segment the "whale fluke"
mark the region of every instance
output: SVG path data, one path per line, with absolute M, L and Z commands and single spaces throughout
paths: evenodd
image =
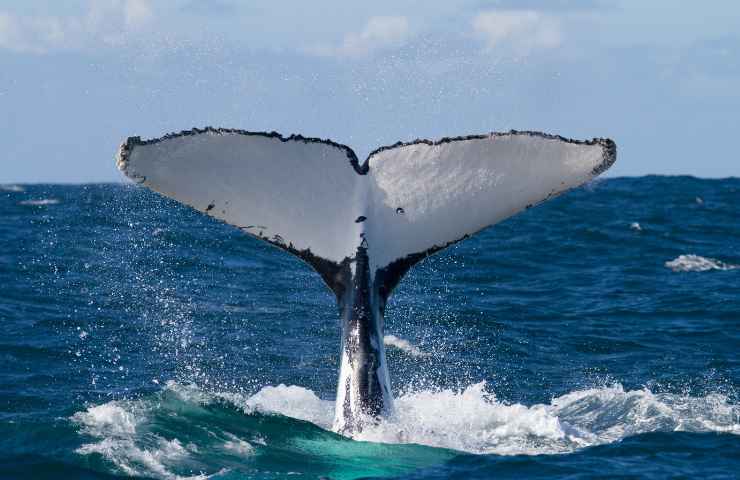
M 209 128 L 186 131 L 151 140 L 129 137 L 120 147 L 116 164 L 130 179 L 292 253 L 311 265 L 335 294 L 343 321 L 342 350 L 335 430 L 346 433 L 361 430 L 362 425 L 393 409 L 383 343 L 383 317 L 386 301 L 405 273 L 418 261 L 493 224 L 588 181 L 610 168 L 616 158 L 616 146 L 609 138 L 581 141 L 535 132 L 510 132 L 399 143 L 374 150 L 361 165 L 351 148 L 328 140 L 271 133 Z

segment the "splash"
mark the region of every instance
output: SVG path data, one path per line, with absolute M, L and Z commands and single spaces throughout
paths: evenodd
M 171 438 L 152 431 L 151 424 L 162 405 L 146 401 L 124 401 L 110 402 L 89 408 L 85 411 L 75 413 L 70 420 L 78 426 L 81 435 L 95 440 L 77 447 L 76 453 L 84 456 L 97 455 L 108 461 L 120 472 L 132 476 L 150 476 L 170 480 L 178 480 L 182 479 L 197 480 L 210 478 L 204 475 L 181 476 L 174 472 L 177 466 L 187 461 L 191 454 L 198 451 L 198 447 L 192 443 L 184 444 L 179 438 Z M 234 436 L 224 448 L 231 448 L 243 452 L 248 449 Z
M 665 266 L 675 272 L 700 272 L 712 270 L 731 270 L 740 268 L 740 265 L 727 264 L 719 260 L 704 257 L 692 254 L 687 254 L 685 255 L 681 255 L 675 259 L 665 263 Z
M 394 335 L 384 335 L 383 341 L 386 346 L 391 346 L 403 351 L 408 354 L 414 357 L 424 357 L 429 356 L 429 354 L 421 350 L 416 346 L 411 343 L 407 340 L 398 337 Z
M 313 423 L 325 429 L 331 428 L 334 412 L 334 402 L 328 402 L 320 399 L 310 390 L 296 386 L 286 386 L 281 384 L 276 387 L 268 386 L 263 388 L 256 394 L 243 401 L 238 397 L 231 397 L 232 401 L 242 406 L 246 412 L 279 413 L 284 416 L 306 421 Z
M 740 406 L 729 402 L 726 396 L 715 393 L 700 397 L 654 392 L 647 389 L 627 391 L 620 385 L 575 391 L 553 399 L 550 403 L 533 405 L 511 404 L 498 400 L 483 381 L 458 391 L 446 389 L 414 391 L 400 395 L 396 400 L 396 414 L 386 421 L 355 434 L 353 443 L 329 432 L 333 418 L 333 401 L 319 399 L 311 390 L 297 386 L 269 386 L 250 396 L 231 393 L 208 393 L 193 386 L 168 382 L 162 391 L 151 397 L 135 401 L 124 400 L 105 403 L 75 414 L 70 418 L 87 441 L 76 450 L 81 456 L 100 455 L 124 473 L 168 479 L 181 478 L 208 478 L 202 475 L 186 477 L 194 472 L 215 471 L 214 462 L 220 467 L 234 461 L 242 465 L 290 448 L 299 463 L 302 456 L 339 457 L 348 453 L 372 456 L 378 451 L 387 456 L 390 448 L 407 448 L 403 444 L 414 444 L 477 454 L 528 455 L 567 453 L 586 447 L 611 443 L 642 433 L 679 431 L 724 433 L 740 435 Z M 389 445 L 384 450 L 372 446 L 378 444 Z
M 718 394 L 701 397 L 692 397 L 669 394 L 655 394 L 648 390 L 625 391 L 622 386 L 577 391 L 555 398 L 548 404 L 525 405 L 503 403 L 487 390 L 485 381 L 459 391 L 447 390 L 419 392 L 403 395 L 396 401 L 397 415 L 389 421 L 364 431 L 356 438 L 369 441 L 415 443 L 458 450 L 476 454 L 527 455 L 566 453 L 585 447 L 611 443 L 633 435 L 659 431 L 724 432 L 740 434 L 740 406 L 729 404 L 726 397 Z

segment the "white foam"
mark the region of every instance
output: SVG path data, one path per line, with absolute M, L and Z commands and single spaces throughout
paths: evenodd
M 156 447 L 144 449 L 139 448 L 133 440 L 106 438 L 96 443 L 85 444 L 76 450 L 77 454 L 87 455 L 95 453 L 101 455 L 129 475 L 144 475 L 149 476 L 154 475 L 160 478 L 169 479 L 207 479 L 205 475 L 183 477 L 172 473 L 166 465 L 177 463 L 187 456 L 188 452 L 177 439 L 169 440 L 158 438 Z
M 428 353 L 424 352 L 414 345 L 407 340 L 398 337 L 394 335 L 385 335 L 383 339 L 385 345 L 394 347 L 399 349 L 415 357 L 425 357 L 430 355 Z
M 185 385 L 172 381 L 167 381 L 165 389 L 176 394 L 185 401 L 202 405 L 206 405 L 217 399 L 224 400 L 240 408 L 247 414 L 257 412 L 271 414 L 277 414 L 313 423 L 326 429 L 331 428 L 334 409 L 334 402 L 320 399 L 313 391 L 299 386 L 287 386 L 283 384 L 263 387 L 256 394 L 246 397 L 237 393 L 207 393 L 192 385 Z
M 636 230 L 637 231 L 641 231 L 642 229 L 641 225 L 637 222 L 632 222 L 630 225 L 630 229 Z
M 353 436 L 357 440 L 387 443 L 412 443 L 445 448 L 477 454 L 528 455 L 567 453 L 586 447 L 616 442 L 633 435 L 652 432 L 713 432 L 740 435 L 740 405 L 730 403 L 726 395 L 715 393 L 698 397 L 667 393 L 655 393 L 647 389 L 627 391 L 620 385 L 574 391 L 553 399 L 548 403 L 528 405 L 500 401 L 484 381 L 460 390 L 445 389 L 412 391 L 402 394 L 395 400 L 396 412 L 392 417 Z M 217 448 L 245 458 L 256 455 L 254 443 L 269 449 L 269 442 L 256 435 L 248 440 L 225 430 L 192 440 L 203 444 L 184 443 L 176 438 L 165 439 L 155 434 L 151 429 L 154 414 L 169 416 L 166 403 L 158 398 L 138 401 L 115 401 L 92 407 L 71 417 L 83 433 L 95 439 L 76 450 L 81 455 L 100 454 L 127 474 L 169 479 L 179 478 L 173 471 L 175 467 Z M 230 393 L 211 394 L 194 387 L 168 382 L 164 393 L 174 393 L 183 401 L 201 405 L 225 401 L 241 409 L 248 415 L 256 413 L 278 414 L 310 422 L 328 430 L 332 426 L 334 401 L 320 399 L 310 390 L 296 386 L 265 387 L 252 396 Z M 177 406 L 177 416 L 182 415 L 182 407 Z
M 615 442 L 632 435 L 657 431 L 719 432 L 740 434 L 740 406 L 729 404 L 726 396 L 718 394 L 696 397 L 671 394 L 655 394 L 648 390 L 625 391 L 620 385 L 577 391 L 555 398 L 548 404 L 523 405 L 500 402 L 482 381 L 459 391 L 445 389 L 433 391 L 427 390 L 403 394 L 395 400 L 396 411 L 393 417 L 352 436 L 357 440 L 390 443 L 412 443 L 458 450 L 479 454 L 492 453 L 504 455 L 515 454 L 535 455 L 571 452 L 583 447 Z M 280 414 L 297 413 L 297 417 L 305 420 L 313 417 L 316 424 L 325 428 L 332 423 L 331 401 L 316 401 L 311 391 L 296 387 L 267 387 L 246 402 L 259 401 L 261 411 Z M 312 398 L 310 403 L 301 403 L 301 398 Z M 293 398 L 280 398 L 283 394 Z
M 396 400 L 397 413 L 395 417 L 374 427 L 368 428 L 354 437 L 359 440 L 396 443 L 415 443 L 476 453 L 519 454 L 544 454 L 570 452 L 582 447 L 614 442 L 631 435 L 656 431 L 726 432 L 740 435 L 740 406 L 729 404 L 726 396 L 715 394 L 704 397 L 692 397 L 669 394 L 654 394 L 648 390 L 626 391 L 620 386 L 572 392 L 554 399 L 548 404 L 525 405 L 500 402 L 492 393 L 487 392 L 485 383 L 478 383 L 459 392 L 450 390 L 424 391 L 403 395 Z
M 5 185 L 0 185 L 0 189 L 1 191 L 12 192 L 24 192 L 25 190 L 22 186 L 13 184 L 7 184 Z
M 48 198 L 46 199 L 38 199 L 26 200 L 19 202 L 20 205 L 35 206 L 55 205 L 59 203 L 59 199 Z
M 257 393 L 243 402 L 237 402 L 246 407 L 248 411 L 257 411 L 265 413 L 275 413 L 313 423 L 327 429 L 332 426 L 334 411 L 334 402 L 322 400 L 310 390 L 297 386 L 287 386 L 282 384 L 275 387 L 270 386 L 264 387 Z
M 78 412 L 73 415 L 72 420 L 83 427 L 83 431 L 89 435 L 98 437 L 109 436 L 128 436 L 134 434 L 136 430 L 137 417 L 135 409 L 130 408 L 126 409 L 116 402 L 110 402 L 101 405 L 88 408 L 86 412 Z
M 138 445 L 143 436 L 138 432 L 138 426 L 146 421 L 149 407 L 141 402 L 112 401 L 98 406 L 89 407 L 86 411 L 75 413 L 70 419 L 81 428 L 81 433 L 94 437 L 96 441 L 84 444 L 77 449 L 76 453 L 82 455 L 99 454 L 128 475 L 139 476 L 151 476 L 171 480 L 187 478 L 194 480 L 207 479 L 204 475 L 181 477 L 171 472 L 168 466 L 179 463 L 189 455 L 188 449 L 176 438 L 170 440 L 149 433 L 147 446 Z
M 727 264 L 719 260 L 704 257 L 692 254 L 687 254 L 685 255 L 681 255 L 675 259 L 665 263 L 665 266 L 676 272 L 700 272 L 712 270 L 731 270 L 740 268 L 740 265 Z
M 549 445 L 566 436 L 557 417 L 551 414 L 541 405 L 527 407 L 518 404 L 506 405 L 497 401 L 494 395 L 485 392 L 485 383 L 471 385 L 463 391 L 443 390 L 434 392 L 425 391 L 404 395 L 396 400 L 397 415 L 389 420 L 355 435 L 356 439 L 369 441 L 397 443 L 414 443 L 478 453 L 495 451 L 499 453 L 523 453 L 520 439 L 537 438 Z
M 223 448 L 230 451 L 235 453 L 241 456 L 250 456 L 254 455 L 254 447 L 248 442 L 232 434 L 226 433 L 229 440 L 223 444 Z

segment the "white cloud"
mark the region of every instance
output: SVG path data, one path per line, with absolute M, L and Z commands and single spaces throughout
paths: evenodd
M 19 17 L 0 11 L 0 48 L 10 49 L 15 51 L 40 53 L 47 50 L 51 45 L 65 41 L 68 28 L 58 18 L 50 17 Z
M 409 33 L 408 19 L 402 16 L 376 16 L 369 19 L 361 32 L 347 34 L 339 46 L 320 46 L 309 49 L 309 53 L 323 56 L 354 57 L 364 56 L 379 49 L 402 45 Z
M 140 30 L 148 25 L 153 16 L 150 0 L 90 0 L 87 12 L 80 16 L 22 16 L 0 11 L 0 48 L 18 52 L 45 53 L 52 51 L 98 48 L 102 45 L 112 46 L 123 43 L 129 33 Z
M 132 28 L 137 28 L 140 26 L 146 25 L 152 19 L 153 15 L 152 8 L 148 0 L 129 0 L 125 2 L 124 8 L 126 25 Z
M 509 48 L 520 54 L 528 54 L 535 50 L 558 48 L 562 42 L 561 23 L 556 17 L 533 10 L 494 10 L 480 13 L 473 18 L 472 25 L 475 34 L 485 41 L 487 49 L 494 50 L 501 48 Z

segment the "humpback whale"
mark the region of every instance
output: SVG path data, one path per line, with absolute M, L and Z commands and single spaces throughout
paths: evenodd
M 131 136 L 118 148 L 117 167 L 133 181 L 224 222 L 292 254 L 312 266 L 335 295 L 341 319 L 341 359 L 337 391 L 334 431 L 350 435 L 394 411 L 383 338 L 384 314 L 388 298 L 408 270 L 421 260 L 498 222 L 586 182 L 607 170 L 616 161 L 616 145 L 611 139 L 599 138 L 582 141 L 532 131 L 514 131 L 400 143 L 375 149 L 361 164 L 351 148 L 333 141 L 294 135 L 285 137 L 276 132 L 256 132 L 208 127 L 175 133 L 149 140 Z

